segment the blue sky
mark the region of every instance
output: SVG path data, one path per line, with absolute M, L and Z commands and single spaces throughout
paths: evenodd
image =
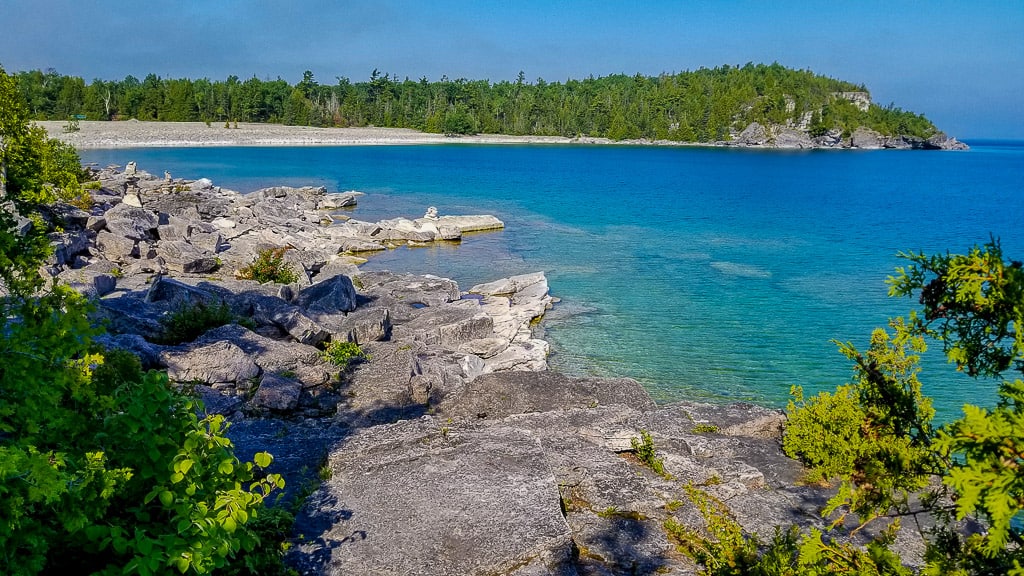
M 166 77 L 281 77 L 294 84 L 308 68 L 321 83 L 334 83 L 337 75 L 364 81 L 374 68 L 400 77 L 513 79 L 521 69 L 529 79 L 561 80 L 618 73 L 650 74 L 749 62 L 774 62 L 868 85 L 876 102 L 924 113 L 949 134 L 961 137 L 1024 137 L 1024 0 L 990 1 L 774 1 L 548 1 L 228 0 L 130 2 L 122 0 L 0 0 L 0 64 L 9 71 L 49 67 L 86 78 L 120 79 L 129 74 L 142 77 L 151 72 Z

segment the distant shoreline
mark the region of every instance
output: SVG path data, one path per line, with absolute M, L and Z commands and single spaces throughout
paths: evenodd
M 47 130 L 50 136 L 71 144 L 80 149 L 111 149 L 157 147 L 316 146 L 416 145 L 461 143 L 466 144 L 629 144 L 602 138 L 571 138 L 552 136 L 475 135 L 450 137 L 445 135 L 420 132 L 412 129 L 367 127 L 343 128 L 327 128 L 255 123 L 237 123 L 238 128 L 226 128 L 221 124 L 213 123 L 209 126 L 202 122 L 159 122 L 130 120 L 126 121 L 80 121 L 78 132 L 65 132 L 66 121 L 42 121 L 35 123 Z
M 607 138 L 583 136 L 574 138 L 555 136 L 484 134 L 449 136 L 403 128 L 364 127 L 334 128 L 300 126 L 260 123 L 237 123 L 226 129 L 223 124 L 198 122 L 126 121 L 80 121 L 78 132 L 65 132 L 66 121 L 40 121 L 35 123 L 47 131 L 50 137 L 69 143 L 81 150 L 174 147 L 280 147 L 471 144 L 500 145 L 582 145 L 621 146 L 660 146 L 702 148 L 732 148 L 758 150 L 829 150 L 910 148 L 911 144 L 899 137 L 891 138 L 874 133 L 865 143 L 847 141 L 838 145 L 815 145 L 805 136 L 805 142 L 789 142 L 785 144 L 747 139 L 744 134 L 732 141 L 700 142 L 682 142 L 670 140 L 612 140 Z M 954 139 L 947 139 L 942 135 L 941 146 L 968 147 Z M 894 140 L 898 141 L 896 146 L 888 145 Z

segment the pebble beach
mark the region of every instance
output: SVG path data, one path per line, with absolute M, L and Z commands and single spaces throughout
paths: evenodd
M 167 147 L 299 146 L 390 145 L 443 144 L 459 143 L 476 144 L 540 144 L 611 143 L 605 138 L 574 138 L 539 136 L 483 135 L 459 136 L 425 133 L 410 129 L 367 127 L 345 128 L 327 128 L 255 123 L 237 123 L 225 128 L 225 124 L 196 122 L 154 122 L 130 120 L 126 121 L 79 121 L 79 131 L 66 132 L 67 121 L 46 121 L 38 122 L 51 136 L 71 144 L 80 149 L 99 149 Z

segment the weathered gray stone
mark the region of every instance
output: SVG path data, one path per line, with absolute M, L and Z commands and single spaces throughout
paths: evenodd
M 152 282 L 146 295 L 146 302 L 155 302 L 166 301 L 175 306 L 200 304 L 211 305 L 216 305 L 223 301 L 222 296 L 215 292 L 187 284 L 178 280 L 165 277 L 159 277 Z
M 167 268 L 176 272 L 190 274 L 202 274 L 216 270 L 219 265 L 216 257 L 205 251 L 185 241 L 166 241 L 160 243 L 159 255 L 165 259 Z
M 264 373 L 259 386 L 252 399 L 252 403 L 255 407 L 278 411 L 286 411 L 294 409 L 297 405 L 302 389 L 302 383 L 290 378 L 271 373 Z
M 762 146 L 768 143 L 769 139 L 768 132 L 764 126 L 757 122 L 752 122 L 736 137 L 736 143 L 746 146 Z
M 157 235 L 161 241 L 170 241 L 174 240 L 183 241 L 188 239 L 191 233 L 191 225 L 187 223 L 176 223 L 172 224 L 158 225 L 157 230 Z
M 509 346 L 509 342 L 502 338 L 488 337 L 479 339 L 466 341 L 459 346 L 459 351 L 475 355 L 483 359 L 490 358 L 504 351 Z
M 409 274 L 399 274 L 383 271 L 381 272 L 361 272 L 358 277 L 361 284 L 361 292 L 377 297 L 385 296 L 394 301 L 402 303 L 403 308 L 431 307 L 459 300 L 462 297 L 457 283 L 449 279 L 430 276 L 420 276 Z M 404 314 L 397 314 L 395 308 L 391 308 L 392 316 L 406 317 Z
M 851 136 L 851 147 L 862 149 L 878 149 L 884 147 L 885 139 L 882 135 L 875 131 L 865 127 L 858 127 Z
M 144 369 L 154 369 L 162 366 L 160 359 L 160 353 L 163 347 L 151 343 L 138 334 L 113 334 L 105 333 L 94 338 L 94 342 L 109 349 L 118 349 L 125 350 L 139 357 Z
M 58 202 L 47 207 L 47 211 L 51 214 L 54 221 L 66 229 L 72 229 L 85 228 L 90 217 L 89 213 L 81 209 L 66 203 Z
M 197 340 L 197 344 L 225 341 L 236 346 L 258 366 L 264 371 L 279 374 L 290 373 L 307 388 L 324 385 L 336 377 L 336 369 L 322 361 L 316 348 L 294 342 L 283 342 L 261 336 L 237 324 L 231 324 L 211 330 Z
M 318 313 L 327 313 L 348 312 L 356 309 L 356 294 L 354 285 L 349 277 L 342 275 L 338 275 L 319 282 L 301 290 L 296 297 L 295 304 L 311 312 Z
M 622 405 L 638 410 L 653 410 L 656 406 L 645 390 L 633 379 L 574 378 L 553 372 L 518 372 L 486 373 L 462 387 L 449 393 L 436 408 L 436 414 L 453 417 L 498 419 L 513 414 L 577 408 L 592 408 L 605 405 Z
M 166 351 L 161 354 L 161 358 L 168 370 L 168 378 L 181 382 L 200 382 L 210 384 L 222 382 L 237 382 L 258 376 L 261 370 L 244 351 L 237 346 L 227 341 L 218 341 L 213 343 L 187 347 L 184 351 Z
M 237 395 L 223 394 L 209 385 L 198 384 L 193 387 L 194 394 L 203 402 L 203 413 L 209 415 L 217 414 L 224 415 L 231 415 L 241 407 L 243 402 Z
M 199 233 L 193 232 L 188 239 L 188 242 L 194 246 L 210 254 L 216 254 L 222 250 L 223 237 L 217 232 L 203 232 Z
M 305 561 L 300 568 L 321 574 L 466 576 L 500 574 L 528 565 L 543 557 L 555 565 L 570 563 L 571 535 L 558 507 L 558 487 L 535 437 L 523 430 L 497 428 L 460 432 L 457 437 L 444 434 L 442 422 L 427 419 L 361 431 L 330 457 L 332 477 L 310 500 L 297 524 L 308 539 L 296 547 L 295 559 Z
M 422 308 L 414 319 L 394 329 L 395 339 L 414 339 L 430 346 L 438 346 L 448 350 L 454 350 L 461 344 L 468 341 L 494 336 L 492 318 L 482 311 L 476 300 L 462 300 L 442 305 Z
M 68 264 L 72 261 L 75 256 L 84 253 L 88 249 L 89 243 L 89 238 L 87 234 L 84 230 L 79 229 L 67 232 L 50 234 L 51 244 L 53 248 L 53 257 L 57 264 L 61 265 Z
M 104 231 L 100 231 L 97 235 L 96 242 L 97 249 L 102 252 L 106 259 L 123 262 L 130 258 L 138 257 L 137 243 L 135 240 L 119 235 Z
M 364 195 L 362 192 L 350 191 L 349 192 L 326 194 L 319 198 L 317 204 L 317 209 L 336 209 L 346 207 L 356 206 L 358 197 Z
M 437 218 L 436 225 L 438 229 L 447 227 L 456 229 L 463 233 L 479 231 L 498 230 L 504 228 L 504 223 L 499 219 L 490 215 L 446 215 Z
M 381 243 L 353 238 L 351 239 L 343 239 L 339 245 L 337 253 L 355 253 L 381 251 L 387 249 Z
M 86 222 L 86 228 L 98 232 L 106 227 L 106 221 L 105 217 L 101 216 L 89 216 Z
M 135 240 L 145 240 L 152 237 L 159 223 L 157 215 L 152 211 L 122 203 L 108 210 L 104 215 L 107 230 L 116 235 Z
M 320 325 L 332 333 L 334 340 L 348 341 L 363 344 L 369 342 L 387 340 L 391 338 L 392 326 L 389 309 L 377 306 L 367 307 L 363 306 L 347 314 L 312 314 L 312 318 Z
M 306 315 L 298 307 L 288 306 L 272 311 L 269 320 L 287 333 L 299 343 L 314 346 L 330 338 L 331 333 Z
M 774 146 L 778 148 L 791 149 L 804 149 L 813 148 L 815 145 L 808 134 L 804 131 L 790 128 L 779 128 L 774 138 Z
M 546 279 L 543 273 L 534 273 L 522 275 L 514 276 L 497 280 L 492 282 L 476 285 L 469 289 L 468 293 L 493 296 L 511 296 L 537 284 L 544 283 L 544 292 L 547 291 Z
M 116 279 L 112 274 L 99 272 L 85 268 L 73 270 L 67 270 L 58 275 L 62 281 L 66 282 L 71 288 L 88 297 L 101 297 L 110 293 L 116 288 Z

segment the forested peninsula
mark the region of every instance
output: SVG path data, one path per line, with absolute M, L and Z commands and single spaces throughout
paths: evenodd
M 163 78 L 151 73 L 141 81 L 130 75 L 119 81 L 94 80 L 88 84 L 80 77 L 62 75 L 53 69 L 18 72 L 15 77 L 33 119 L 70 121 L 97 120 L 202 121 L 230 126 L 238 121 L 324 127 L 393 127 L 453 135 L 488 134 L 606 138 L 614 141 L 637 140 L 791 148 L 964 148 L 963 144 L 947 137 L 923 115 L 873 102 L 866 86 L 782 66 L 749 63 L 741 67 L 728 65 L 654 76 L 620 74 L 560 82 L 528 81 L 522 71 L 514 82 L 443 78 L 437 81 L 404 79 L 374 70 L 367 81 L 355 82 L 340 76 L 335 83 L 320 83 L 309 70 L 295 86 L 279 78 L 275 80 L 229 76 L 226 80 Z

